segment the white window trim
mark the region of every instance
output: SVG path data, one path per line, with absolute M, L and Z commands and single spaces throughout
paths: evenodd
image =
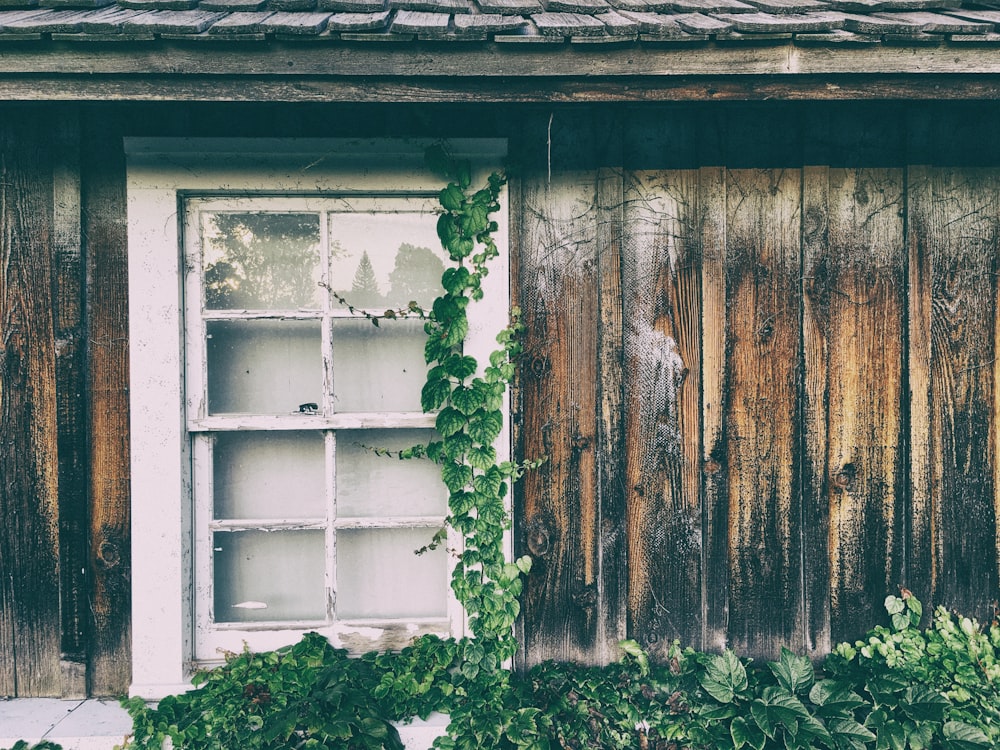
M 194 651 L 191 459 L 185 412 L 180 196 L 186 192 L 230 194 L 276 193 L 301 194 L 439 190 L 443 182 L 423 165 L 423 153 L 429 142 L 401 140 L 127 138 L 124 143 L 128 161 L 129 330 L 130 344 L 133 635 L 132 694 L 152 700 L 188 689 Z M 495 236 L 501 251 L 484 282 L 484 299 L 469 306 L 470 330 L 466 351 L 482 363 L 496 346 L 494 336 L 508 316 L 509 290 L 506 207 L 504 195 Z M 448 143 L 455 156 L 474 160 L 474 185 L 481 184 L 507 153 L 505 140 L 468 139 Z M 277 632 L 272 647 L 296 640 L 301 631 Z M 505 430 L 496 443 L 499 455 L 509 456 L 509 436 Z

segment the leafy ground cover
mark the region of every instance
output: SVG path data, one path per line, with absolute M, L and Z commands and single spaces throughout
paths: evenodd
M 885 599 L 890 624 L 874 627 L 863 640 L 838 646 L 820 668 L 785 648 L 777 660 L 759 665 L 729 652 L 709 655 L 674 645 L 667 663 L 653 665 L 634 642 L 623 642 L 623 660 L 603 668 L 546 662 L 521 676 L 495 666 L 492 655 L 476 641 L 423 637 L 399 653 L 373 653 L 353 659 L 314 633 L 290 648 L 273 652 L 233 654 L 223 667 L 199 674 L 195 691 L 164 699 L 155 710 L 136 700 L 126 703 L 136 725 L 127 749 L 158 750 L 167 736 L 185 750 L 322 748 L 356 750 L 401 749 L 393 723 L 439 711 L 450 715 L 449 733 L 434 744 L 442 750 L 475 748 L 691 750 L 805 750 L 983 750 L 1000 747 L 1000 628 L 995 621 L 986 626 L 938 607 L 927 627 L 921 629 L 922 606 L 906 592 Z

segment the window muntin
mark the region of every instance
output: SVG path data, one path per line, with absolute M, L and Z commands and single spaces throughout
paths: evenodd
M 412 301 L 430 306 L 446 260 L 436 235 L 436 200 L 430 195 L 399 194 L 374 196 L 189 197 L 185 202 L 187 425 L 192 442 L 195 518 L 195 657 L 206 661 L 218 657 L 218 649 L 236 650 L 265 631 L 319 629 L 332 635 L 360 628 L 379 634 L 366 648 L 393 647 L 422 632 L 454 633 L 463 619 L 450 593 L 447 545 L 415 556 L 443 525 L 447 496 L 434 465 L 375 456 L 370 447 L 397 449 L 428 440 L 434 416 L 421 414 L 419 393 L 425 378 L 423 326 L 419 320 L 386 320 L 376 327 L 359 312 L 404 308 Z

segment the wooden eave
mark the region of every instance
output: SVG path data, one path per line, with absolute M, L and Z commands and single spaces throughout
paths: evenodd
M 429 102 L 590 102 L 663 100 L 860 99 L 992 99 L 1000 96 L 1000 54 L 995 46 L 970 45 L 851 47 L 813 47 L 787 43 L 751 46 L 719 43 L 670 45 L 502 44 L 411 43 L 405 44 L 196 41 L 159 39 L 151 42 L 66 42 L 31 40 L 0 45 L 0 98 L 8 100 L 115 100 Z

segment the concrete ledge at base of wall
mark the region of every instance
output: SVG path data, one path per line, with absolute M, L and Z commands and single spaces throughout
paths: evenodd
M 132 722 L 126 711 L 115 700 L 71 700 L 30 698 L 0 700 L 0 748 L 11 748 L 19 739 L 34 744 L 44 739 L 62 746 L 63 750 L 111 750 L 131 732 Z M 444 734 L 447 728 L 448 716 L 441 714 L 433 714 L 426 720 L 414 719 L 413 723 L 396 726 L 407 750 L 428 750 L 435 738 Z

